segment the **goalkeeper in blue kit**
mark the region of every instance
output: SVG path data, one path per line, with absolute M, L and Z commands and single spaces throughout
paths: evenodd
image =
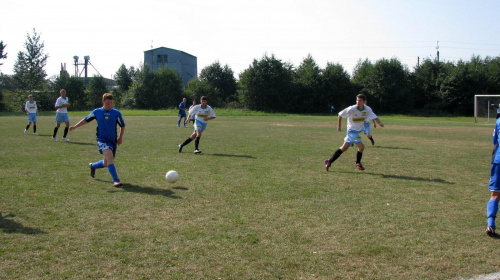
M 96 169 L 107 167 L 108 170 L 113 180 L 113 185 L 116 187 L 120 187 L 124 184 L 119 180 L 114 163 L 114 159 L 116 154 L 117 146 L 118 145 L 122 144 L 125 128 L 125 123 L 121 113 L 117 109 L 113 108 L 113 97 L 111 93 L 105 93 L 102 98 L 103 107 L 94 109 L 89 115 L 70 128 L 71 131 L 90 122 L 95 119 L 97 122 L 97 145 L 100 153 L 103 155 L 104 159 L 90 164 L 90 174 L 94 179 Z M 117 126 L 120 126 L 120 134 L 117 138 Z

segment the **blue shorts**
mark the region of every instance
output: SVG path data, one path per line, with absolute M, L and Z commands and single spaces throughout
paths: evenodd
M 369 122 L 365 122 L 364 127 L 364 133 L 367 134 L 371 133 L 371 123 Z
M 500 192 L 500 164 L 496 164 L 494 162 L 491 166 L 490 173 L 491 171 L 491 176 L 489 186 L 489 190 L 491 191 Z
M 29 113 L 27 116 L 27 122 L 29 123 L 34 122 L 32 123 L 37 122 L 37 117 L 36 113 Z
M 69 122 L 69 117 L 67 113 L 61 113 L 57 112 L 56 115 L 55 123 L 56 122 L 58 124 L 64 123 L 65 122 Z
M 185 111 L 180 111 L 178 115 L 180 119 L 181 118 L 186 118 L 186 114 Z
M 111 149 L 113 153 L 113 158 L 115 157 L 116 151 L 116 144 L 109 142 L 105 142 L 97 141 L 97 145 L 99 149 L 99 152 L 102 154 L 104 150 Z
M 194 128 L 195 132 L 196 130 L 200 130 L 202 132 L 206 129 L 207 125 L 207 123 L 204 123 L 200 121 L 196 120 L 195 119 Z
M 361 136 L 359 135 L 359 131 L 353 130 L 348 130 L 347 133 L 346 137 L 344 138 L 344 142 L 349 143 L 351 146 L 355 144 L 353 143 L 357 143 L 362 142 Z

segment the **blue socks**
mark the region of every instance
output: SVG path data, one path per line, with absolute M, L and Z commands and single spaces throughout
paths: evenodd
M 91 167 L 96 169 L 103 168 L 104 166 L 104 160 L 99 161 L 94 163 L 92 163 Z
M 497 214 L 499 205 L 499 203 L 497 200 L 493 199 L 491 199 L 487 204 L 487 215 L 488 227 L 491 226 L 494 228 L 496 228 L 495 223 L 495 218 Z
M 116 169 L 114 165 L 115 164 L 109 164 L 107 167 L 109 172 L 111 175 L 114 182 L 119 181 Z

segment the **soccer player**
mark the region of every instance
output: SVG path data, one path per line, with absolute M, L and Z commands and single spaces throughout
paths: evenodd
M 500 198 L 500 149 L 498 149 L 500 142 L 500 118 L 497 118 L 495 126 L 493 136 L 493 142 L 494 148 L 492 154 L 492 161 L 490 171 L 490 176 L 489 189 L 491 192 L 491 197 L 487 204 L 486 210 L 487 216 L 487 226 L 486 233 L 488 236 L 495 237 L 496 235 L 495 231 L 496 229 L 495 219 L 498 211 L 499 202 Z
M 182 144 L 178 145 L 178 150 L 180 154 L 184 146 L 188 145 L 192 140 L 195 140 L 195 149 L 194 153 L 199 155 L 202 151 L 199 148 L 199 144 L 202 133 L 206 129 L 208 121 L 216 118 L 215 112 L 213 110 L 207 103 L 207 98 L 203 95 L 200 100 L 201 104 L 195 106 L 190 109 L 188 118 L 193 115 L 196 115 L 195 120 L 194 127 L 194 131 L 190 137 L 185 140 Z
M 193 122 L 193 124 L 195 123 L 195 119 L 196 115 L 194 114 L 189 116 L 191 117 L 188 120 L 188 122 Z M 195 100 L 194 99 L 191 106 L 190 106 L 188 111 L 192 109 L 193 107 L 197 105 Z
M 181 121 L 184 117 L 184 123 L 183 121 L 184 127 L 188 127 L 186 125 L 187 118 L 186 120 L 186 103 L 187 99 L 185 98 L 183 98 L 182 102 L 178 105 L 179 112 L 178 114 L 179 118 L 177 126 L 180 127 Z
M 125 123 L 121 114 L 118 109 L 113 108 L 113 97 L 111 93 L 104 93 L 102 99 L 103 107 L 94 109 L 89 115 L 70 128 L 71 131 L 94 120 L 97 120 L 97 145 L 100 153 L 103 155 L 104 159 L 90 164 L 90 174 L 93 179 L 95 176 L 96 169 L 107 167 L 108 170 L 113 180 L 114 187 L 120 187 L 124 184 L 119 180 L 114 163 L 114 159 L 116 154 L 117 146 L 122 144 L 125 128 Z M 120 128 L 120 134 L 117 139 L 117 124 Z
M 358 94 L 356 97 L 356 104 L 348 107 L 338 113 L 338 131 L 341 131 L 342 119 L 343 117 L 347 117 L 347 134 L 341 147 L 337 150 L 335 152 L 330 159 L 325 159 L 325 169 L 328 171 L 332 163 L 344 152 L 351 146 L 355 144 L 358 148 L 355 165 L 360 171 L 365 169 L 361 163 L 364 147 L 361 137 L 359 134 L 364 129 L 365 121 L 373 119 L 377 121 L 380 126 L 384 128 L 384 125 L 376 116 L 370 108 L 364 105 L 366 98 L 364 94 Z
M 56 135 L 61 124 L 62 123 L 64 122 L 66 126 L 64 132 L 62 140 L 69 142 L 69 140 L 67 137 L 68 130 L 70 125 L 68 113 L 67 108 L 70 106 L 68 102 L 68 98 L 66 96 L 66 92 L 63 88 L 60 91 L 60 97 L 56 100 L 55 107 L 57 109 L 55 123 L 56 121 L 56 126 L 54 129 L 53 135 L 52 137 L 53 141 L 57 141 Z
M 37 131 L 36 133 L 37 127 L 37 115 L 39 112 L 37 106 L 36 101 L 33 100 L 33 96 L 31 94 L 27 96 L 29 100 L 25 103 L 25 111 L 27 114 L 27 121 L 28 123 L 24 131 L 24 134 L 28 134 L 26 133 L 33 122 L 33 135 L 38 135 Z
M 374 127 L 376 128 L 376 120 L 378 120 L 378 117 L 373 113 L 372 119 L 366 119 L 364 125 L 364 132 L 368 139 L 371 141 L 373 147 L 374 143 L 374 140 L 372 135 L 371 134 L 371 120 L 373 120 Z M 365 100 L 364 105 L 369 109 L 373 111 L 367 104 L 367 100 Z

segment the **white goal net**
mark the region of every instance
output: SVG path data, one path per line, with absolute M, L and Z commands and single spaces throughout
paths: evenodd
M 475 95 L 474 106 L 474 118 L 476 123 L 490 123 L 496 121 L 497 111 L 500 105 L 500 95 Z

